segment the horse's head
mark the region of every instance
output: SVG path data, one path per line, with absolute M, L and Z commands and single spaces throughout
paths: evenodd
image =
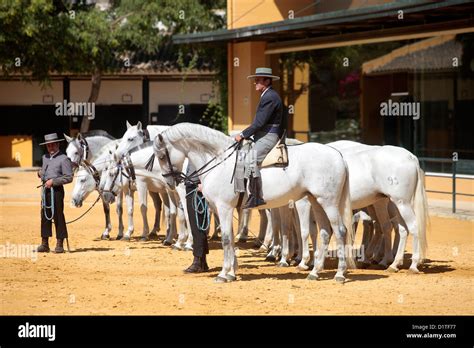
M 74 168 L 76 168 L 80 165 L 82 158 L 83 160 L 84 155 L 85 147 L 84 149 L 85 144 L 84 140 L 81 135 L 80 132 L 76 138 L 69 137 L 68 135 L 64 134 L 66 141 L 67 139 L 68 145 L 66 149 L 66 153 L 67 157 L 71 160 L 72 163 Z
M 166 182 L 171 189 L 174 189 L 178 182 L 178 178 L 182 170 L 184 161 L 186 157 L 184 153 L 165 140 L 162 134 L 158 134 L 154 140 L 153 145 L 154 152 L 154 156 L 158 159 L 159 165 L 163 176 Z
M 142 123 L 139 121 L 136 126 L 132 126 L 127 120 L 127 129 L 118 145 L 118 146 L 115 152 L 114 157 L 117 162 L 124 157 L 127 152 L 133 148 L 144 143 L 147 140 L 146 131 L 142 126 Z
M 120 186 L 119 184 L 121 179 L 120 176 L 121 164 L 111 161 L 108 166 L 103 172 L 101 177 L 100 188 L 103 198 L 105 202 L 111 204 L 115 202 L 115 198 L 120 192 Z
M 96 183 L 93 177 L 94 176 L 82 167 L 77 173 L 77 179 L 74 186 L 72 194 L 72 204 L 76 207 L 81 207 L 84 201 L 87 197 L 96 187 Z

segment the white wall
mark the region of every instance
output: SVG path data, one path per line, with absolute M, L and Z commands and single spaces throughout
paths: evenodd
M 19 81 L 0 81 L 0 105 L 50 105 L 63 100 L 63 96 L 62 81 L 52 81 L 51 86 L 44 89 L 36 82 L 31 83 Z M 44 96 L 46 100 L 42 100 Z
M 157 112 L 158 105 L 175 104 L 206 104 L 213 95 L 217 96 L 214 90 L 212 81 L 187 81 L 183 82 L 165 81 L 167 82 L 159 81 L 150 81 L 150 87 L 149 96 L 150 100 L 149 107 L 149 113 Z
M 126 104 L 142 104 L 142 80 L 102 80 L 98 99 L 96 103 L 97 105 Z M 74 81 L 73 79 L 70 83 L 70 97 L 72 102 L 83 102 L 88 100 L 91 87 L 91 82 L 86 80 Z M 131 95 L 132 101 L 130 102 L 121 100 L 124 94 Z

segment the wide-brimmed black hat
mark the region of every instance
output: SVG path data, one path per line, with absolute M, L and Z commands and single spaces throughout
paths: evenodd
M 50 143 L 54 143 L 64 141 L 64 139 L 60 139 L 57 134 L 58 133 L 52 133 L 50 134 L 46 134 L 44 137 L 45 142 L 39 144 L 41 145 L 45 145 Z
M 254 75 L 251 75 L 247 76 L 247 79 L 258 77 L 267 77 L 272 79 L 273 80 L 278 80 L 281 78 L 272 74 L 272 70 L 271 68 L 259 67 L 261 68 L 256 68 L 256 71 Z

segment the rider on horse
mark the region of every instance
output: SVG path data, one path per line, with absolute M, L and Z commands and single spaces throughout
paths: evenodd
M 277 92 L 272 88 L 272 81 L 280 78 L 272 74 L 272 69 L 268 68 L 257 68 L 255 74 L 247 77 L 249 79 L 254 78 L 255 89 L 261 94 L 260 101 L 257 107 L 256 115 L 252 124 L 235 137 L 236 142 L 243 139 L 247 139 L 253 136 L 255 143 L 253 149 L 256 154 L 257 165 L 259 169 L 266 156 L 274 147 L 277 143 L 282 132 L 282 120 L 283 108 L 281 99 Z M 250 195 L 244 207 L 245 208 L 251 208 L 266 204 L 263 198 L 261 175 L 256 176 L 252 175 L 249 182 Z

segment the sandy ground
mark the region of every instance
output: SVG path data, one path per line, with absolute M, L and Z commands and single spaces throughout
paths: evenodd
M 185 275 L 182 271 L 192 260 L 192 253 L 176 251 L 162 245 L 160 241 L 139 242 L 136 238 L 130 242 L 98 240 L 103 228 L 103 215 L 99 204 L 85 218 L 69 226 L 71 253 L 52 254 L 29 254 L 22 258 L 12 256 L 12 247 L 37 244 L 40 239 L 39 190 L 34 188 L 38 183 L 33 172 L 0 172 L 0 248 L 3 253 L 1 262 L 0 315 L 81 314 L 227 314 L 231 315 L 256 314 L 333 314 L 337 315 L 364 314 L 401 314 L 412 315 L 439 314 L 443 315 L 474 314 L 474 297 L 473 278 L 474 272 L 473 221 L 432 217 L 429 235 L 428 262 L 419 276 L 407 273 L 411 248 L 410 238 L 404 268 L 396 275 L 379 269 L 351 270 L 344 285 L 338 284 L 332 279 L 335 273 L 335 260 L 329 259 L 326 263 L 327 270 L 322 273 L 325 279 L 318 281 L 306 281 L 307 272 L 297 271 L 294 267 L 280 268 L 264 260 L 264 254 L 252 248 L 253 242 L 239 243 L 239 263 L 238 282 L 217 285 L 212 281 L 222 266 L 223 253 L 219 242 L 211 242 L 209 260 L 211 271 L 205 274 Z M 66 220 L 77 217 L 87 208 L 87 204 L 80 209 L 66 207 Z M 135 236 L 140 235 L 142 225 L 139 210 L 135 209 Z M 258 218 L 251 222 L 251 230 L 257 232 Z M 66 198 L 69 203 L 72 185 L 68 185 Z M 87 202 L 92 202 L 96 196 L 94 192 Z M 115 212 L 112 220 L 116 227 Z

